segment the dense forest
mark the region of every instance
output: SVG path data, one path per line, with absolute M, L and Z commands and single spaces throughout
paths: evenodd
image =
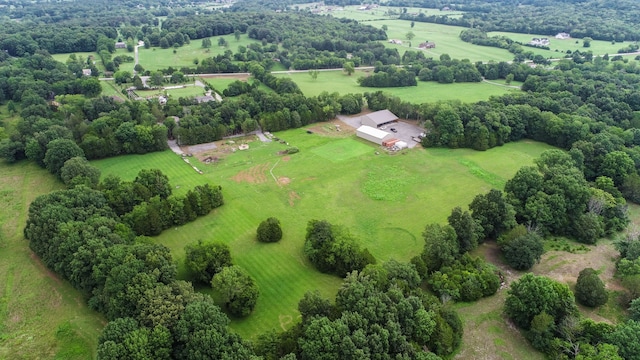
M 620 232 L 628 226 L 627 201 L 640 203 L 640 67 L 634 62 L 579 53 L 548 66 L 531 66 L 518 62 L 476 63 L 443 55 L 436 59 L 426 58 L 424 52 L 388 50 L 378 41 L 387 39 L 384 31 L 352 21 L 277 10 L 291 9 L 303 1 L 269 2 L 239 1 L 225 15 L 195 7 L 198 2 L 145 1 L 85 4 L 11 2 L 12 7 L 0 7 L 0 76 L 0 101 L 16 119 L 8 134 L 0 133 L 0 155 L 10 163 L 28 158 L 57 176 L 68 188 L 36 198 L 30 206 L 24 234 L 34 254 L 83 294 L 90 306 L 110 320 L 99 340 L 98 359 L 189 359 L 222 358 L 245 359 L 442 359 L 454 353 L 462 340 L 462 321 L 448 301 L 473 301 L 495 294 L 502 282 L 499 269 L 470 253 L 484 241 L 495 241 L 510 268 L 526 271 L 541 259 L 544 236 L 566 236 L 586 245 Z M 444 224 L 425 224 L 422 252 L 407 263 L 377 261 L 346 228 L 320 220 L 309 219 L 303 253 L 317 270 L 345 278 L 334 300 L 310 291 L 298 303 L 301 320 L 285 332 L 267 332 L 250 342 L 229 331 L 227 314 L 249 317 L 260 292 L 250 274 L 234 265 L 225 244 L 200 242 L 186 247 L 185 266 L 197 274 L 193 279 L 222 292 L 221 304 L 194 290 L 192 283 L 176 280 L 177 269 L 170 250 L 148 238 L 205 215 L 224 204 L 223 189 L 214 185 L 197 186 L 182 196 L 173 195 L 167 177 L 158 170 L 142 170 L 132 182 L 111 176 L 99 181 L 100 172 L 86 160 L 164 150 L 170 137 L 182 144 L 204 143 L 255 130 L 280 131 L 332 119 L 338 114 L 358 114 L 365 104 L 371 110 L 388 109 L 402 117 L 425 124 L 424 147 L 470 148 L 481 151 L 522 139 L 534 139 L 559 148 L 543 153 L 533 166 L 521 168 L 504 188 L 477 195 L 466 209 L 454 208 Z M 528 273 L 512 284 L 503 310 L 534 347 L 552 358 L 583 359 L 634 359 L 640 351 L 640 235 L 631 233 L 614 244 L 620 253 L 616 272 L 629 291 L 623 305 L 629 308 L 629 319 L 612 326 L 583 318 L 575 305 L 601 306 L 604 288 L 595 269 L 582 270 L 574 293 L 567 285 Z M 97 50 L 107 69 L 118 70 L 111 55 L 117 37 L 144 39 L 147 46 L 172 47 L 210 36 L 244 33 L 261 43 L 213 57 L 182 73 L 250 71 L 254 83 L 235 82 L 224 91 L 225 101 L 199 104 L 190 98 L 172 99 L 161 106 L 157 100 L 121 102 L 102 95 L 98 78 L 81 75 L 90 60 L 74 56 L 64 64 L 54 61 L 49 53 Z M 485 31 L 498 30 L 552 34 L 559 31 L 613 41 L 637 39 L 639 35 L 631 23 L 638 11 L 629 0 L 606 5 L 590 1 L 456 2 L 393 0 L 386 3 L 401 6 L 451 7 L 468 12 L 460 18 L 402 14 L 404 20 L 441 22 L 474 27 L 460 35 L 472 43 L 501 47 L 529 59 L 524 49 L 504 38 L 488 38 Z M 351 65 L 376 65 L 373 74 L 358 81 L 369 87 L 414 86 L 418 80 L 446 83 L 502 79 L 523 82 L 522 90 L 475 103 L 447 102 L 412 104 L 379 91 L 357 94 L 324 93 L 306 98 L 292 79 L 275 77 L 269 70 L 276 60 L 288 68 L 313 69 Z M 177 69 L 169 68 L 150 76 L 176 75 Z M 336 0 L 326 4 L 352 4 L 350 0 Z M 159 30 L 157 16 L 167 16 Z

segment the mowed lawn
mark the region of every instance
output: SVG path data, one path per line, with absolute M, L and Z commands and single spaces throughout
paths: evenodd
M 280 77 L 289 77 L 296 82 L 306 97 L 316 96 L 325 91 L 330 93 L 337 92 L 341 94 L 360 93 L 382 91 L 399 97 L 406 101 L 418 104 L 422 103 L 449 100 L 460 100 L 464 102 L 475 102 L 489 99 L 490 96 L 498 96 L 517 89 L 486 83 L 464 83 L 442 84 L 432 81 L 427 82 L 419 81 L 417 87 L 378 88 L 362 87 L 357 82 L 358 78 L 371 74 L 363 71 L 356 71 L 351 77 L 340 71 L 320 71 L 315 81 L 307 72 L 275 74 Z
M 319 273 L 309 263 L 302 252 L 307 222 L 312 219 L 325 219 L 332 223 L 346 226 L 380 262 L 392 258 L 405 262 L 420 252 L 423 245 L 421 234 L 426 224 L 433 222 L 443 223 L 454 206 L 466 207 L 477 194 L 501 186 L 523 165 L 530 164 L 548 145 L 527 141 L 510 144 L 485 152 L 443 149 L 417 149 L 393 156 L 385 154 L 377 155 L 378 147 L 353 137 L 339 138 L 306 133 L 304 129 L 295 129 L 276 134 L 301 151 L 286 158 L 276 154 L 286 146 L 279 143 L 250 142 L 250 150 L 230 154 L 216 165 L 196 165 L 205 172 L 201 176 L 181 159 L 169 151 L 145 155 L 133 155 L 92 162 L 106 174 L 117 174 L 130 181 L 141 168 L 160 168 L 168 175 L 175 192 L 183 194 L 186 189 L 205 182 L 222 186 L 226 204 L 208 215 L 182 227 L 167 230 L 156 239 L 170 248 L 179 264 L 180 277 L 187 276 L 184 267 L 184 246 L 199 240 L 221 241 L 230 245 L 234 262 L 248 270 L 259 284 L 261 295 L 254 313 L 245 319 L 233 319 L 231 326 L 243 336 L 253 337 L 269 329 L 286 330 L 298 319 L 297 304 L 306 291 L 317 289 L 326 297 L 333 297 L 341 282 L 340 278 Z M 255 232 L 259 222 L 272 215 L 281 220 L 284 238 L 276 244 L 260 244 L 255 241 Z
M 95 358 L 95 352 L 99 335 L 106 322 L 101 315 L 88 308 L 83 297 L 68 284 L 46 268 L 32 252 L 23 234 L 29 204 L 39 195 L 62 188 L 62 184 L 53 178 L 50 174 L 33 163 L 25 161 L 12 165 L 0 160 L 0 254 L 0 359 L 76 359 L 81 360 Z

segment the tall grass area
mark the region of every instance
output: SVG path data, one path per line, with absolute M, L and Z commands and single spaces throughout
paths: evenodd
M 296 82 L 306 97 L 316 96 L 325 90 L 330 93 L 335 92 L 342 94 L 382 91 L 399 97 L 406 101 L 418 104 L 428 102 L 432 102 L 444 100 L 460 100 L 464 102 L 475 102 L 489 99 L 490 96 L 496 96 L 504 94 L 510 91 L 519 91 L 512 88 L 484 83 L 465 83 L 443 84 L 432 81 L 427 82 L 419 81 L 417 87 L 377 88 L 361 87 L 357 82 L 358 78 L 369 74 L 363 71 L 356 71 L 351 77 L 340 71 L 320 71 L 315 81 L 307 72 L 298 73 L 276 74 L 276 76 L 289 77 Z
M 87 307 L 84 298 L 66 282 L 47 269 L 32 252 L 23 236 L 29 204 L 38 196 L 63 187 L 47 171 L 30 162 L 25 161 L 11 165 L 0 161 L 0 257 L 0 359 L 94 359 L 98 337 L 106 321 L 101 316 Z
M 297 303 L 306 291 L 317 289 L 326 296 L 333 297 L 342 279 L 320 273 L 309 264 L 303 253 L 306 224 L 310 219 L 323 219 L 348 227 L 380 262 L 392 258 L 406 262 L 421 251 L 423 245 L 421 234 L 426 224 L 432 222 L 444 222 L 454 206 L 465 207 L 477 194 L 502 185 L 522 166 L 528 164 L 550 146 L 533 142 L 518 142 L 485 152 L 476 152 L 471 150 L 417 149 L 393 156 L 376 154 L 378 147 L 353 137 L 338 138 L 306 133 L 304 129 L 295 129 L 276 134 L 301 150 L 288 158 L 276 155 L 285 145 L 252 141 L 249 150 L 232 153 L 215 165 L 196 165 L 205 172 L 201 176 L 176 155 L 168 151 L 145 155 L 133 155 L 91 162 L 102 170 L 103 176 L 114 173 L 130 181 L 141 168 L 159 168 L 167 174 L 175 191 L 181 193 L 198 184 L 209 183 L 222 186 L 226 203 L 211 214 L 185 226 L 166 230 L 156 240 L 169 247 L 179 264 L 180 277 L 188 276 L 183 266 L 185 245 L 201 240 L 221 241 L 230 245 L 234 262 L 248 270 L 259 285 L 261 294 L 254 313 L 245 319 L 233 319 L 232 328 L 244 336 L 253 337 L 272 328 L 279 330 L 288 328 L 298 319 Z M 280 218 L 285 236 L 278 244 L 260 244 L 255 239 L 255 232 L 260 221 L 272 216 Z M 290 183 L 286 185 L 276 183 L 275 178 L 289 178 Z

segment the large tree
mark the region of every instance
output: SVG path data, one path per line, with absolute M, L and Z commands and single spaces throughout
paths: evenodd
M 257 237 L 258 241 L 263 242 L 275 242 L 279 241 L 282 237 L 282 231 L 279 220 L 273 217 L 271 217 L 261 222 L 257 229 Z
M 524 329 L 530 329 L 534 317 L 544 312 L 552 316 L 556 324 L 559 324 L 565 317 L 577 314 L 577 309 L 573 294 L 567 286 L 543 276 L 537 276 L 531 273 L 527 273 L 517 281 L 513 282 L 509 290 L 505 303 L 505 312 L 510 319 L 518 326 Z
M 221 294 L 226 307 L 230 313 L 236 316 L 247 316 L 252 312 L 257 302 L 259 295 L 259 290 L 255 281 L 245 270 L 238 266 L 230 266 L 224 268 L 217 274 L 213 278 L 211 282 L 212 287 Z
M 607 302 L 608 296 L 604 284 L 594 269 L 590 268 L 584 268 L 579 274 L 576 285 L 575 295 L 577 301 L 586 306 L 595 307 L 603 305 Z
M 100 170 L 92 165 L 83 157 L 75 157 L 66 161 L 61 169 L 61 180 L 69 187 L 73 187 L 79 185 L 84 185 L 93 188 L 97 187 L 100 177 Z
M 80 147 L 72 140 L 66 139 L 57 139 L 47 143 L 47 150 L 44 159 L 44 163 L 46 167 L 50 172 L 58 177 L 61 177 L 61 170 L 67 160 L 76 157 L 84 157 L 84 153 Z
M 212 241 L 204 242 L 200 240 L 195 244 L 190 244 L 185 247 L 185 254 L 186 252 L 185 263 L 186 267 L 191 271 L 199 282 L 206 283 L 210 283 L 214 276 L 225 268 L 232 265 L 230 250 L 227 244 Z

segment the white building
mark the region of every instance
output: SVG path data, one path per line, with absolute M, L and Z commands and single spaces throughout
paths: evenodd
M 361 125 L 356 131 L 357 136 L 364 139 L 375 143 L 381 146 L 383 142 L 392 138 L 391 134 L 385 131 L 366 125 Z

